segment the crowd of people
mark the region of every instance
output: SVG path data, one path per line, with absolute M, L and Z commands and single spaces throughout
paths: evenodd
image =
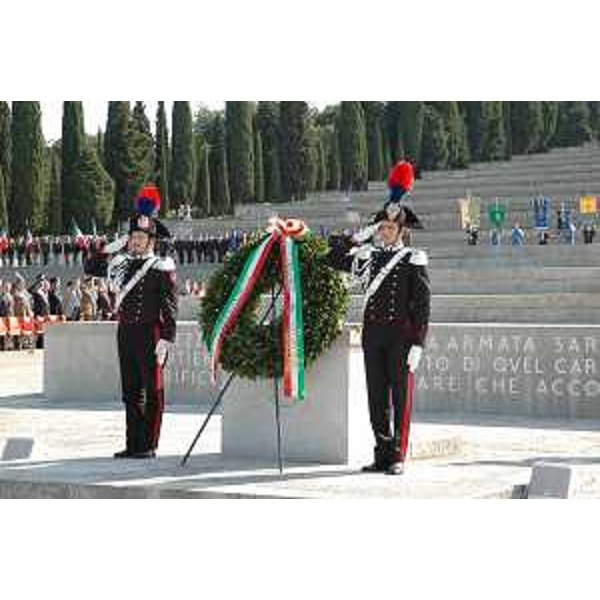
M 56 276 L 49 279 L 43 276 L 38 276 L 28 287 L 25 280 L 18 272 L 13 280 L 0 280 L 0 320 L 14 317 L 18 319 L 47 318 L 51 316 L 60 317 L 64 316 L 64 305 L 60 293 L 60 280 Z M 31 336 L 10 336 L 5 334 L 0 337 L 0 350 L 14 349 L 18 350 L 23 348 L 25 342 L 31 339 Z M 43 347 L 43 335 L 38 335 L 35 340 L 35 344 L 39 348 Z
M 18 271 L 12 279 L 0 279 L 0 320 L 10 317 L 25 318 L 44 318 L 52 316 L 60 317 L 67 321 L 107 321 L 114 320 L 116 316 L 115 304 L 116 296 L 110 289 L 105 278 L 84 276 L 71 279 L 63 286 L 60 278 L 55 276 L 48 277 L 44 274 L 38 275 L 30 285 Z M 187 278 L 178 285 L 178 295 L 196 297 L 201 300 L 206 295 L 206 285 L 204 281 Z M 12 349 L 16 350 L 23 349 L 30 340 L 24 336 L 11 336 L 0 335 L 0 351 Z M 43 347 L 43 336 L 39 335 L 36 341 L 37 348 Z

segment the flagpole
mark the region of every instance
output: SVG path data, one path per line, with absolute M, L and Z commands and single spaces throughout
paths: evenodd
M 280 475 L 283 475 L 283 468 L 281 446 L 281 424 L 279 398 L 279 384 L 277 370 L 277 359 L 274 358 L 273 369 L 274 399 L 275 397 L 275 415 L 277 435 L 277 454 L 278 466 Z M 276 307 L 275 285 L 273 284 L 271 288 L 271 294 L 272 316 L 271 324 L 273 333 L 273 339 L 278 340 L 278 335 L 276 319 L 277 314 Z M 280 355 L 279 354 L 275 348 L 274 357 L 276 357 Z

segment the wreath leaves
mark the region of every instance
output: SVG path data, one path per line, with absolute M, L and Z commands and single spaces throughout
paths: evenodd
M 272 289 L 278 290 L 281 286 L 279 247 L 275 245 L 263 272 L 234 329 L 225 339 L 220 358 L 223 369 L 245 378 L 254 379 L 273 376 L 275 370 L 277 376 L 282 376 L 281 335 L 281 315 L 277 314 L 275 325 L 268 319 L 261 324 L 262 319 L 271 302 Z M 326 262 L 327 244 L 323 239 L 309 232 L 298 244 L 302 283 L 305 361 L 307 367 L 315 361 L 333 342 L 340 333 L 346 316 L 349 298 L 348 291 L 341 274 L 330 268 Z M 233 288 L 250 253 L 264 238 L 264 234 L 257 234 L 236 253 L 227 257 L 222 268 L 210 278 L 202 304 L 200 319 L 204 340 L 207 345 L 219 314 Z

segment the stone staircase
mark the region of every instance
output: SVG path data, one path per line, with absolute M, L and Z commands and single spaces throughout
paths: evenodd
M 514 157 L 511 161 L 473 164 L 468 170 L 425 172 L 422 179 L 417 181 L 409 202 L 423 219 L 428 231 L 455 230 L 460 227 L 457 199 L 465 196 L 467 192 L 481 197 L 485 205 L 497 198 L 507 202 L 509 209 L 508 225 L 515 216 L 527 226 L 531 223 L 530 201 L 535 195 L 542 194 L 553 198 L 553 216 L 560 202 L 573 203 L 574 198 L 586 193 L 600 193 L 600 148 L 594 144 L 576 148 L 557 149 L 545 154 Z M 262 225 L 268 216 L 275 213 L 304 219 L 316 230 L 319 226 L 344 228 L 348 226 L 348 212 L 358 212 L 365 219 L 380 207 L 386 196 L 385 183 L 372 183 L 368 192 L 353 192 L 347 202 L 341 192 L 317 194 L 302 202 L 241 206 L 235 217 L 214 218 L 187 223 L 170 222 L 171 229 L 182 233 L 220 231 L 237 227 L 252 229 Z M 485 208 L 482 212 L 482 229 L 488 228 Z
M 573 208 L 576 222 L 577 199 L 582 193 L 600 194 L 600 148 L 594 144 L 582 147 L 554 150 L 546 154 L 513 157 L 511 161 L 475 164 L 467 170 L 427 172 L 417 181 L 409 202 L 425 223 L 426 229 L 413 231 L 413 245 L 426 249 L 430 257 L 430 273 L 433 294 L 433 320 L 444 322 L 577 323 L 600 323 L 600 244 L 584 245 L 579 234 L 576 246 L 561 244 L 554 238 L 548 246 L 536 245 L 535 233 L 531 229 L 532 218 L 531 199 L 538 193 L 552 198 L 552 224 L 561 201 Z M 181 234 L 222 231 L 235 227 L 251 230 L 263 225 L 270 214 L 303 218 L 315 231 L 321 226 L 340 229 L 350 226 L 349 213 L 360 213 L 363 222 L 380 207 L 386 196 L 385 183 L 372 183 L 368 192 L 352 193 L 349 201 L 340 193 L 319 194 L 302 202 L 280 204 L 243 206 L 236 217 L 187 222 L 171 222 L 170 227 Z M 486 207 L 497 198 L 508 204 L 507 229 L 515 219 L 526 229 L 530 245 L 490 247 Z M 482 230 L 479 246 L 467 246 L 460 224 L 457 199 L 466 195 L 467 190 L 482 198 Z M 349 316 L 354 320 L 360 317 L 360 297 L 354 301 Z M 509 236 L 506 230 L 503 243 L 509 243 Z

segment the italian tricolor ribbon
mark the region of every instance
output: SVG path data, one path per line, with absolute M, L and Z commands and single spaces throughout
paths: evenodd
M 302 305 L 302 287 L 297 241 L 308 231 L 303 221 L 292 219 L 284 220 L 277 218 L 272 218 L 263 241 L 251 252 L 234 286 L 215 323 L 208 346 L 211 374 L 214 383 L 223 341 L 236 325 L 238 318 L 261 276 L 262 272 L 274 246 L 278 243 L 280 252 L 283 293 L 282 345 L 283 359 L 283 386 L 284 396 L 293 399 L 305 399 L 304 364 L 304 347 Z

